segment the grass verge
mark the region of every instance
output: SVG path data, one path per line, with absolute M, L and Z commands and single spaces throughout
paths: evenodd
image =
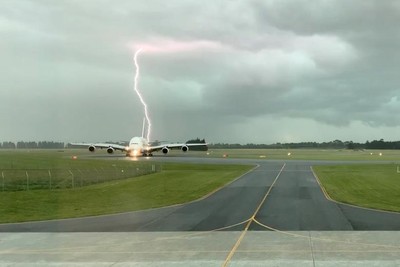
M 209 157 L 217 157 L 242 158 L 257 159 L 304 160 L 323 160 L 346 161 L 400 161 L 400 150 L 351 150 L 343 149 L 339 150 L 333 149 L 259 149 L 211 149 L 207 152 Z M 196 154 L 200 152 L 192 152 Z
M 186 164 L 164 164 L 162 172 L 139 177 L 113 181 L 74 189 L 58 190 L 43 190 L 8 192 L 0 192 L 0 223 L 57 219 L 116 213 L 153 208 L 188 202 L 199 198 L 226 184 L 250 169 L 252 166 L 232 165 L 208 165 Z
M 383 210 L 400 212 L 400 173 L 397 173 L 397 164 L 366 164 L 364 165 L 352 165 L 330 166 L 314 166 L 313 168 L 323 186 L 331 198 L 337 201 L 364 207 Z

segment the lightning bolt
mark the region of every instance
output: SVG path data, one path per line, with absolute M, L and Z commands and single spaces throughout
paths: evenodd
M 134 61 L 136 69 L 136 72 L 134 82 L 134 89 L 138 96 L 140 100 L 144 107 L 144 112 L 148 127 L 147 135 L 147 139 L 148 143 L 150 141 L 151 123 L 148 112 L 147 105 L 144 100 L 139 90 L 138 89 L 139 71 L 140 71 L 139 66 L 137 60 L 137 58 L 139 54 L 142 50 L 142 48 L 140 48 L 140 49 L 136 51 L 134 57 Z

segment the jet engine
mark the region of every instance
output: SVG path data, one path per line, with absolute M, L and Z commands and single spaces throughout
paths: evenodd
M 189 147 L 185 145 L 181 147 L 181 149 L 183 152 L 187 152 L 189 149 Z
M 113 151 L 115 151 L 113 147 L 109 147 L 108 149 L 107 147 L 107 153 L 111 154 L 115 152 Z
M 90 145 L 88 149 L 89 149 L 90 152 L 95 152 L 96 147 L 92 145 Z
M 161 153 L 167 154 L 169 151 L 168 147 L 163 147 L 161 151 L 163 152 Z

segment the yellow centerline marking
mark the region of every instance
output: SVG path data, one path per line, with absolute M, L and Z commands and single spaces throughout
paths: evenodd
M 269 189 L 263 198 L 253 214 L 247 223 L 245 228 L 241 234 L 225 260 L 222 266 L 224 267 L 228 266 L 229 263 L 243 239 L 248 230 L 248 229 L 251 224 L 255 219 L 255 217 L 264 203 L 267 197 L 271 191 L 274 185 L 280 176 L 286 164 L 285 162 L 284 164 L 277 175 L 275 179 L 269 188 Z
M 275 179 L 269 188 L 269 189 L 260 203 L 256 210 L 251 218 L 253 221 L 256 215 L 259 211 L 261 207 L 264 203 L 267 197 L 271 191 L 276 182 L 280 176 L 286 164 L 285 162 L 284 165 L 283 165 Z M 251 224 L 251 221 L 250 222 Z
M 344 240 L 339 240 L 328 238 L 312 237 L 312 240 L 327 242 L 344 243 L 342 244 L 356 245 L 361 246 L 359 245 L 387 248 L 395 249 L 400 250 L 400 246 L 394 245 L 380 244 L 372 243 L 368 243 Z M 280 230 L 262 223 L 258 221 L 255 219 L 253 219 L 254 222 L 263 227 L 272 231 L 283 234 L 291 236 L 301 238 L 307 239 L 311 238 L 307 235 L 304 235 L 296 233 L 285 231 Z

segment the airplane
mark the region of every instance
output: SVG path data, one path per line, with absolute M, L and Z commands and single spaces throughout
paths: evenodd
M 76 146 L 87 146 L 90 152 L 95 152 L 96 148 L 106 149 L 107 153 L 112 154 L 117 150 L 125 152 L 127 156 L 133 157 L 142 156 L 153 156 L 153 152 L 160 151 L 164 154 L 168 154 L 171 149 L 179 149 L 184 152 L 190 151 L 188 149 L 193 147 L 202 148 L 206 151 L 208 148 L 206 143 L 184 143 L 166 144 L 156 145 L 154 146 L 150 145 L 147 139 L 143 137 L 144 135 L 144 124 L 143 126 L 142 137 L 133 137 L 130 141 L 128 146 L 125 146 L 117 144 L 97 143 L 93 144 L 85 143 L 71 143 L 71 145 Z
M 76 146 L 88 146 L 88 150 L 93 153 L 97 148 L 106 149 L 107 153 L 112 154 L 117 150 L 125 152 L 127 156 L 133 157 L 142 156 L 153 156 L 153 152 L 160 151 L 164 154 L 168 154 L 171 149 L 179 149 L 184 152 L 188 152 L 190 147 L 201 147 L 207 150 L 207 143 L 184 143 L 168 144 L 164 144 L 153 146 L 149 145 L 148 141 L 142 137 L 133 137 L 130 141 L 128 146 L 125 146 L 117 144 L 98 143 L 94 144 L 82 143 L 71 143 L 71 145 Z

